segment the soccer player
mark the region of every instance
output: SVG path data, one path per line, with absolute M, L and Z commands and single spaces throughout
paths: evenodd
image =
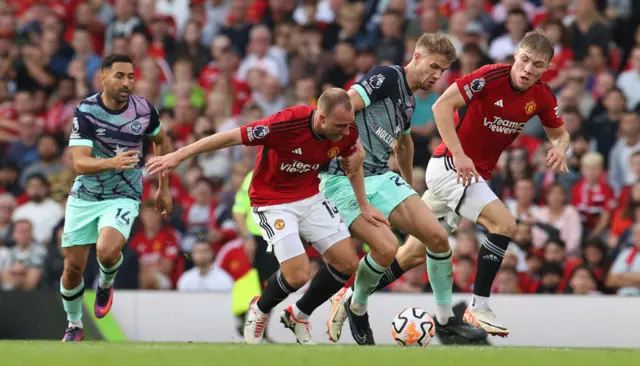
M 547 163 L 553 171 L 568 172 L 565 156 L 569 146 L 570 137 L 558 115 L 557 103 L 549 87 L 538 80 L 547 69 L 554 54 L 553 44 L 545 34 L 535 31 L 526 34 L 515 54 L 514 65 L 495 64 L 485 66 L 463 77 L 450 86 L 433 106 L 436 123 L 443 142 L 435 151 L 428 165 L 426 176 L 427 191 L 422 197 L 450 234 L 456 230 L 462 217 L 484 227 L 489 232 L 480 247 L 472 300 L 464 315 L 465 322 L 481 327 L 492 335 L 506 336 L 510 332 L 497 318 L 489 306 L 490 290 L 516 227 L 515 219 L 507 208 L 497 197 L 486 182 L 500 155 L 520 133 L 527 122 L 537 115 L 541 120 L 547 135 L 553 145 L 547 156 Z M 384 287 L 408 270 L 424 263 L 425 248 L 416 237 L 410 237 L 407 243 L 398 251 L 396 272 L 381 281 L 380 287 Z
M 170 146 L 154 106 L 142 97 L 130 95 L 134 80 L 134 64 L 127 55 L 111 54 L 104 59 L 101 66 L 101 79 L 103 91 L 82 101 L 75 111 L 69 143 L 75 170 L 79 174 L 74 181 L 67 204 L 62 242 L 64 261 L 64 269 L 61 281 L 61 292 L 63 304 L 69 323 L 63 341 L 79 341 L 83 339 L 82 313 L 84 286 L 83 275 L 91 245 L 95 244 L 100 271 L 98 287 L 94 307 L 95 316 L 102 319 L 109 311 L 113 301 L 113 283 L 123 259 L 121 251 L 129 236 L 134 219 L 138 215 L 143 186 L 140 159 L 144 137 L 149 136 L 153 142 L 156 155 L 163 155 L 170 152 Z M 162 176 L 156 196 L 156 206 L 165 218 L 171 212 L 172 204 L 167 178 Z
M 311 299 L 316 307 L 341 288 L 357 268 L 358 258 L 349 238 L 350 234 L 335 206 L 319 192 L 319 169 L 335 157 L 363 156 L 364 151 L 358 148 L 358 130 L 354 122 L 354 111 L 347 91 L 331 87 L 320 96 L 317 109 L 311 106 L 298 106 L 289 108 L 263 119 L 230 131 L 210 136 L 165 156 L 152 158 L 148 163 L 149 174 L 164 173 L 176 168 L 183 160 L 201 153 L 241 144 L 260 146 L 249 192 L 254 218 L 260 227 L 264 238 L 272 249 L 280 264 L 280 270 L 270 277 L 261 296 L 252 300 L 244 331 L 245 341 L 251 345 L 262 341 L 268 316 L 271 310 L 288 296 L 306 284 L 309 279 L 309 260 L 306 255 L 301 236 L 323 255 L 333 276 L 340 280 L 327 287 L 310 286 L 307 292 L 315 294 Z M 362 165 L 347 169 L 355 198 L 369 226 L 373 228 L 389 224 L 383 215 L 369 204 L 366 198 Z M 299 344 L 312 344 L 308 320 L 299 318 L 300 310 L 290 306 L 281 315 L 281 321 L 296 334 Z
M 442 334 L 454 334 L 470 340 L 482 340 L 488 336 L 482 329 L 464 324 L 461 318 L 455 318 L 452 309 L 452 295 L 453 273 L 451 253 L 446 232 L 425 204 L 407 182 L 412 181 L 413 144 L 410 133 L 410 121 L 415 105 L 413 93 L 419 89 L 429 90 L 456 57 L 455 47 L 444 35 L 425 34 L 417 42 L 412 61 L 405 67 L 398 66 L 378 67 L 372 69 L 351 88 L 348 93 L 356 110 L 356 121 L 366 153 L 364 164 L 366 189 L 368 201 L 388 218 L 392 226 L 418 237 L 428 249 L 429 257 L 428 269 L 436 300 L 436 325 Z M 369 323 L 367 309 L 368 296 L 376 289 L 384 273 L 392 275 L 398 265 L 394 260 L 398 247 L 398 241 L 388 227 L 369 228 L 349 190 L 348 179 L 337 161 L 332 161 L 321 177 L 321 192 L 335 203 L 353 236 L 368 244 L 372 251 L 359 262 L 353 292 L 340 291 L 332 300 L 333 306 L 331 318 L 328 324 L 330 340 L 338 342 L 343 324 L 348 316 L 353 339 L 360 345 L 374 345 L 375 341 Z M 312 285 L 317 282 L 329 287 L 338 279 L 328 271 L 321 271 L 313 278 Z M 397 142 L 396 154 L 402 176 L 388 170 L 388 160 Z M 305 294 L 297 305 L 308 314 L 315 309 L 299 305 L 309 294 Z

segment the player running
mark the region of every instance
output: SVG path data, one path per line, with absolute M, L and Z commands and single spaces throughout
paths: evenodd
M 485 66 L 458 80 L 446 90 L 433 107 L 436 123 L 443 142 L 435 151 L 428 165 L 426 176 L 428 191 L 424 194 L 423 199 L 450 234 L 456 230 L 462 217 L 484 227 L 488 232 L 479 252 L 472 302 L 465 312 L 464 321 L 482 327 L 488 334 L 505 336 L 510 332 L 497 318 L 489 306 L 490 290 L 516 227 L 514 217 L 486 183 L 500 155 L 520 133 L 527 122 L 536 116 L 540 118 L 547 134 L 553 145 L 547 156 L 547 163 L 553 171 L 568 172 L 565 157 L 571 139 L 558 115 L 556 99 L 549 87 L 539 81 L 554 53 L 554 46 L 547 36 L 539 31 L 527 33 L 516 52 L 514 66 L 497 64 Z M 396 272 L 383 278 L 378 288 L 384 288 L 408 270 L 424 263 L 425 248 L 416 237 L 410 237 L 407 243 L 398 251 Z M 330 321 L 344 322 L 343 315 L 334 315 Z
M 451 308 L 452 296 L 452 270 L 451 253 L 446 232 L 414 190 L 405 182 L 412 180 L 413 144 L 410 133 L 410 121 L 415 105 L 412 93 L 421 88 L 429 90 L 455 58 L 455 49 L 447 37 L 440 35 L 427 34 L 422 36 L 417 43 L 412 61 L 406 67 L 396 66 L 374 68 L 351 88 L 348 93 L 356 110 L 356 121 L 366 153 L 364 165 L 367 200 L 387 217 L 393 226 L 420 238 L 429 248 L 429 273 L 436 296 L 436 320 L 439 331 L 472 340 L 484 339 L 488 335 L 481 329 L 464 324 L 461 318 L 456 319 Z M 368 321 L 367 302 L 369 295 L 377 286 L 381 277 L 399 265 L 394 260 L 398 246 L 397 238 L 388 227 L 371 228 L 361 213 L 349 187 L 349 182 L 338 161 L 334 160 L 321 175 L 321 192 L 336 204 L 352 235 L 368 244 L 372 251 L 360 261 L 357 271 L 353 296 L 347 296 L 343 304 L 339 301 L 333 301 L 333 313 L 339 312 L 349 318 L 353 338 L 360 345 L 376 344 Z M 318 271 L 312 282 L 312 286 L 317 283 L 318 287 L 335 288 L 339 280 L 330 270 Z M 316 306 L 308 306 L 307 298 L 315 298 L 318 294 L 308 291 L 296 305 L 306 314 L 310 314 L 318 306 L 328 299 L 333 293 L 315 301 Z M 398 160 L 401 168 L 402 177 L 388 170 L 388 161 L 396 140 Z M 328 322 L 330 340 L 337 341 L 340 335 L 342 323 L 335 327 Z
M 358 130 L 354 122 L 354 111 L 346 91 L 331 87 L 320 96 L 317 109 L 311 106 L 299 106 L 288 108 L 264 119 L 227 132 L 212 135 L 166 156 L 153 158 L 148 162 L 149 174 L 160 173 L 164 175 L 185 160 L 200 153 L 237 145 L 261 145 L 249 192 L 255 220 L 260 225 L 263 236 L 274 252 L 280 264 L 280 270 L 270 277 L 261 296 L 252 300 L 244 331 L 247 344 L 256 344 L 262 341 L 269 311 L 309 281 L 309 263 L 300 235 L 323 255 L 333 275 L 340 279 L 333 287 L 319 288 L 312 284 L 307 291 L 324 297 L 318 305 L 341 288 L 357 268 L 358 257 L 349 240 L 350 234 L 335 206 L 319 192 L 319 169 L 335 157 L 347 157 L 365 154 L 357 148 Z M 367 201 L 364 188 L 364 173 L 361 165 L 348 170 L 356 201 L 370 227 L 389 225 L 387 219 Z M 312 344 L 308 319 L 301 319 L 297 310 L 290 306 L 281 314 L 281 321 L 293 331 L 301 344 Z
M 95 244 L 100 271 L 98 287 L 94 307 L 95 316 L 102 319 L 109 311 L 113 301 L 113 283 L 123 259 L 121 251 L 130 234 L 131 227 L 138 214 L 142 190 L 142 178 L 140 158 L 144 136 L 149 136 L 153 142 L 156 156 L 169 153 L 171 149 L 154 106 L 143 98 L 130 94 L 134 80 L 134 65 L 129 56 L 114 54 L 106 57 L 101 64 L 101 80 L 104 91 L 82 101 L 75 111 L 69 143 L 71 147 L 74 168 L 79 175 L 76 177 L 67 202 L 62 245 L 64 264 L 60 292 L 69 323 L 63 341 L 81 341 L 83 337 L 82 313 L 84 286 L 83 275 L 91 245 Z M 164 217 L 171 212 L 172 204 L 167 177 L 160 179 L 156 200 L 157 209 L 162 209 Z

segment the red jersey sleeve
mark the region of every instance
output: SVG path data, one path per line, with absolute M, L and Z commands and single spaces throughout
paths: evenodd
M 265 118 L 245 125 L 241 127 L 241 135 L 243 144 L 248 146 L 263 145 L 268 145 L 272 139 L 270 133 L 271 128 L 272 124 L 277 117 L 279 113 L 278 114 L 272 115 Z
M 474 99 L 482 98 L 483 95 L 486 94 L 486 73 L 503 65 L 491 64 L 482 67 L 471 73 L 466 75 L 455 81 L 466 103 L 469 104 Z
M 349 134 L 348 138 L 349 140 L 349 144 L 341 151 L 339 155 L 346 158 L 352 154 L 357 151 L 357 141 L 359 136 L 359 132 L 355 123 L 349 126 Z
M 544 89 L 542 93 L 540 103 L 542 108 L 539 114 L 540 119 L 543 126 L 549 128 L 558 128 L 563 126 L 563 122 L 559 115 L 559 111 L 556 98 L 550 88 L 545 84 Z

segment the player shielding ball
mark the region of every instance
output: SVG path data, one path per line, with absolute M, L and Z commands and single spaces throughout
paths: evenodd
M 67 202 L 62 243 L 64 266 L 60 290 L 69 325 L 62 341 L 79 341 L 83 339 L 82 313 L 84 286 L 83 276 L 91 245 L 95 244 L 100 271 L 98 287 L 94 307 L 95 316 L 102 319 L 109 311 L 113 301 L 113 283 L 123 259 L 121 251 L 129 236 L 134 221 L 138 214 L 143 187 L 140 160 L 144 136 L 149 136 L 153 142 L 156 156 L 169 153 L 171 148 L 154 106 L 143 98 L 130 94 L 134 80 L 134 66 L 129 56 L 114 54 L 104 58 L 101 67 L 101 79 L 104 91 L 82 101 L 75 111 L 69 143 L 75 170 L 79 174 L 75 179 Z M 171 212 L 172 204 L 167 178 L 161 178 L 155 204 L 165 217 Z
M 356 112 L 355 119 L 366 154 L 364 165 L 367 200 L 388 218 L 392 226 L 419 237 L 428 248 L 429 256 L 428 268 L 436 299 L 436 323 L 440 332 L 459 336 L 469 340 L 484 340 L 488 336 L 482 329 L 463 323 L 462 318 L 455 318 L 451 308 L 453 283 L 451 253 L 446 232 L 415 191 L 406 182 L 412 180 L 413 144 L 410 133 L 410 121 L 415 105 L 414 92 L 419 89 L 429 90 L 456 57 L 455 48 L 446 35 L 426 34 L 418 40 L 412 61 L 405 67 L 399 66 L 375 67 L 359 80 L 348 92 Z M 337 341 L 340 335 L 343 323 L 348 317 L 353 338 L 359 345 L 374 345 L 375 341 L 369 324 L 367 306 L 369 294 L 377 287 L 381 277 L 392 272 L 397 265 L 394 260 L 398 247 L 397 239 L 388 226 L 372 227 L 361 212 L 353 196 L 349 181 L 339 161 L 333 160 L 321 175 L 320 189 L 325 196 L 335 203 L 352 235 L 368 244 L 371 250 L 359 263 L 355 281 L 354 292 L 343 296 L 344 301 L 334 298 L 332 314 L 338 314 L 341 320 L 328 322 L 330 340 Z M 323 268 L 312 280 L 312 286 L 336 289 L 339 278 Z M 319 296 L 309 290 L 296 305 L 307 317 L 333 293 L 312 303 L 316 306 L 310 306 L 307 298 Z M 402 177 L 388 169 L 388 161 L 396 143 Z M 352 163 L 351 159 L 347 159 L 346 164 Z
M 324 92 L 318 100 L 318 107 L 306 106 L 291 107 L 266 118 L 227 132 L 212 135 L 166 156 L 153 158 L 148 162 L 149 174 L 166 174 L 188 158 L 204 152 L 242 144 L 260 146 L 249 192 L 255 220 L 260 225 L 263 237 L 272 248 L 280 264 L 280 270 L 270 278 L 261 296 L 252 300 L 244 331 L 245 341 L 251 345 L 262 342 L 269 311 L 309 281 L 309 260 L 306 255 L 301 236 L 323 255 L 331 275 L 339 279 L 331 286 L 318 286 L 312 283 L 306 293 L 316 295 L 308 299 L 316 307 L 341 288 L 358 267 L 358 257 L 349 239 L 350 234 L 335 206 L 319 192 L 319 169 L 335 157 L 345 158 L 365 154 L 358 147 L 358 130 L 354 122 L 354 111 L 346 91 L 334 87 Z M 364 187 L 364 174 L 361 164 L 348 172 L 358 205 L 368 223 L 373 227 L 389 225 L 387 219 L 367 202 Z M 300 310 L 295 306 L 288 306 L 281 315 L 281 321 L 292 330 L 301 344 L 312 344 L 308 319 L 302 318 Z M 353 161 L 363 161 L 361 156 Z
M 527 33 L 516 52 L 514 66 L 497 64 L 485 66 L 458 80 L 446 90 L 433 106 L 436 123 L 443 142 L 435 151 L 426 171 L 427 190 L 422 197 L 450 234 L 456 230 L 462 217 L 484 227 L 489 232 L 479 251 L 473 299 L 464 316 L 465 322 L 484 328 L 488 334 L 506 336 L 510 332 L 497 318 L 489 306 L 490 290 L 516 227 L 515 218 L 490 188 L 487 182 L 501 154 L 515 139 L 529 120 L 536 116 L 540 117 L 546 133 L 553 145 L 547 156 L 547 163 L 553 171 L 568 172 L 565 156 L 571 140 L 557 112 L 557 104 L 551 89 L 538 80 L 548 67 L 554 52 L 553 44 L 545 34 L 536 31 Z M 396 279 L 405 271 L 424 263 L 425 249 L 418 239 L 410 237 L 407 243 L 398 251 L 397 262 L 403 271 L 395 274 Z M 386 286 L 395 279 L 384 276 L 380 288 Z

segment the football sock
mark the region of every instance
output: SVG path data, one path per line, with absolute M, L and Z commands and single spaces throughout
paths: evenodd
M 296 291 L 298 289 L 293 288 L 286 280 L 281 270 L 279 270 L 270 277 L 264 290 L 257 303 L 257 308 L 265 314 L 267 314 L 276 306 L 281 302 L 288 297 L 288 295 Z
M 377 286 L 386 269 L 375 262 L 370 253 L 363 257 L 360 262 L 356 274 L 354 289 L 354 295 L 351 302 L 351 310 L 357 315 L 365 315 L 367 308 L 368 298 L 369 296 Z
M 67 319 L 69 322 L 70 326 L 78 327 L 82 327 L 82 321 L 81 323 L 82 315 L 83 304 L 84 284 L 84 280 L 75 288 L 73 289 L 67 289 L 63 286 L 61 281 L 60 287 L 60 291 L 62 299 L 64 309 L 67 314 Z
M 490 295 L 492 284 L 499 270 L 506 251 L 511 240 L 510 238 L 499 234 L 489 234 L 484 240 L 479 250 L 476 276 L 474 284 L 473 295 L 488 298 Z
M 454 316 L 452 308 L 453 265 L 452 262 L 452 252 L 450 250 L 445 253 L 434 253 L 427 249 L 427 269 L 430 283 L 434 294 L 436 306 L 436 317 L 439 324 L 443 325 L 447 323 L 449 318 Z
M 102 263 L 98 262 L 100 270 L 99 273 L 99 284 L 98 284 L 101 289 L 106 289 L 112 286 L 114 282 L 115 278 L 120 267 L 123 262 L 123 256 L 121 252 L 119 259 L 116 264 L 112 267 L 108 268 L 104 267 Z
M 391 264 L 386 270 L 373 292 L 383 289 L 390 284 L 402 276 L 405 272 L 400 266 L 395 258 Z
M 320 268 L 312 280 L 306 292 L 299 300 L 296 304 L 297 308 L 301 310 L 306 316 L 306 318 L 313 313 L 313 311 L 325 302 L 330 299 L 332 295 L 339 291 L 349 279 L 350 275 L 343 274 L 329 264 L 328 264 Z M 299 320 L 307 320 L 305 319 L 301 319 L 296 316 Z

